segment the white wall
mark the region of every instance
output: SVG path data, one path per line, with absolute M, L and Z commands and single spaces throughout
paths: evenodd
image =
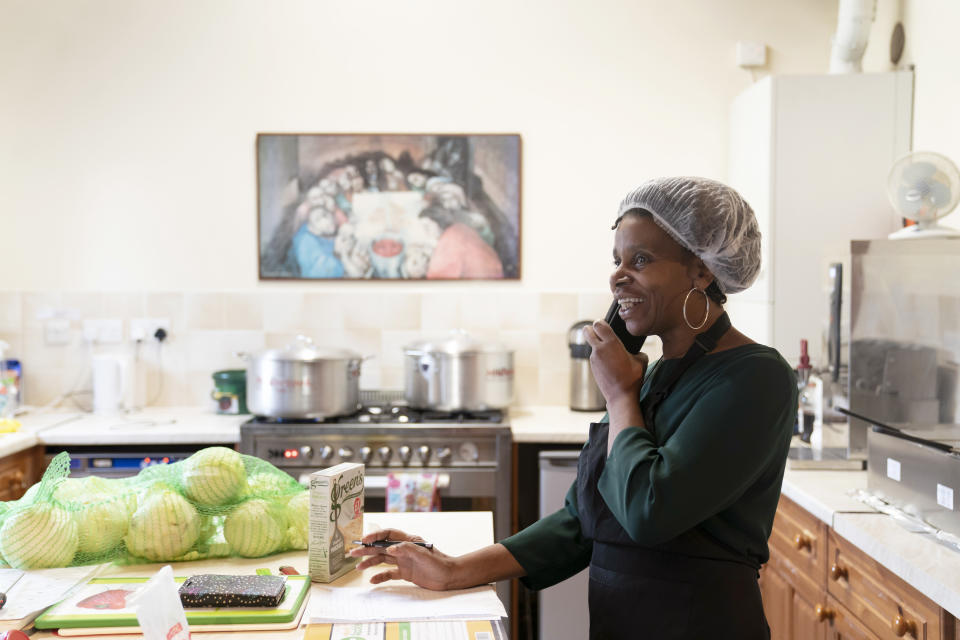
M 0 296 L 0 335 L 26 363 L 33 400 L 41 402 L 83 384 L 77 370 L 88 358 L 78 336 L 82 317 L 172 317 L 175 337 L 158 368 L 170 373 L 160 404 L 196 402 L 213 369 L 233 366 L 236 347 L 278 346 L 290 332 L 317 327 L 316 303 L 334 312 L 344 344 L 383 354 L 383 362 L 369 366 L 370 384 L 397 385 L 397 346 L 415 332 L 457 325 L 494 334 L 518 349 L 518 388 L 526 403 L 564 403 L 566 367 L 565 328 L 576 319 L 597 316 L 606 305 L 612 216 L 622 194 L 649 176 L 684 173 L 726 178 L 728 109 L 733 98 L 762 75 L 826 72 L 838 0 L 621 0 L 567 1 L 317 0 L 0 0 L 0 241 L 5 265 L 0 290 L 23 292 Z M 254 137 L 257 132 L 382 132 L 518 132 L 523 138 L 522 281 L 452 283 L 258 282 Z M 889 70 L 889 31 L 898 18 L 905 23 L 907 47 L 901 65 L 916 64 L 914 148 L 941 151 L 960 163 L 960 70 L 960 4 L 953 0 L 880 0 L 863 69 Z M 401 327 L 394 316 L 358 323 L 356 303 L 413 294 Z M 74 341 L 68 346 L 48 346 L 38 314 L 51 308 L 70 312 Z M 742 39 L 767 42 L 769 65 L 753 74 L 735 67 L 735 42 Z M 492 305 L 516 308 L 505 319 L 483 309 Z M 169 382 L 186 371 L 185 382 L 173 389 Z M 738 326 L 751 327 L 751 318 L 735 316 Z M 946 220 L 960 228 L 960 213 Z
M 935 151 L 946 155 L 960 165 L 960 57 L 960 3 L 955 0 L 908 0 L 904 6 L 904 22 L 906 34 L 906 46 L 903 60 L 916 66 L 913 149 L 918 150 Z M 960 229 L 960 214 L 956 210 L 941 222 Z
M 0 0 L 0 230 L 7 267 L 0 290 L 155 291 L 290 289 L 289 283 L 257 283 L 255 144 L 256 132 L 519 132 L 523 137 L 522 282 L 508 288 L 604 291 L 609 268 L 612 216 L 621 195 L 648 176 L 683 173 L 724 178 L 728 109 L 731 99 L 751 82 L 751 75 L 735 66 L 735 41 L 759 39 L 769 44 L 770 73 L 807 73 L 826 70 L 836 14 L 836 0 L 536 1 L 294 1 Z M 313 292 L 356 285 L 310 283 Z M 464 288 L 450 283 L 430 285 L 432 291 Z

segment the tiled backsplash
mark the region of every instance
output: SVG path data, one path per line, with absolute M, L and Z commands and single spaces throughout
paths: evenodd
M 129 338 L 132 318 L 164 318 L 170 320 L 170 336 L 161 346 L 150 337 L 139 346 L 139 369 L 144 372 L 143 393 L 150 405 L 193 405 L 209 403 L 213 371 L 246 367 L 236 352 L 286 346 L 298 332 L 310 336 L 318 345 L 347 347 L 369 357 L 362 365 L 361 389 L 401 389 L 403 385 L 403 346 L 413 340 L 441 335 L 450 329 L 461 328 L 480 338 L 495 340 L 515 350 L 516 405 L 564 405 L 568 403 L 569 371 L 568 329 L 575 321 L 603 317 L 611 298 L 608 292 L 539 292 L 487 289 L 459 289 L 424 293 L 380 290 L 325 293 L 289 291 L 186 293 L 0 292 L 0 338 L 11 345 L 9 356 L 23 361 L 25 402 L 42 406 L 70 393 L 60 404 L 90 406 L 90 358 L 97 351 L 134 350 Z M 83 338 L 83 320 L 97 318 L 122 319 L 125 344 L 93 345 Z M 70 325 L 69 345 L 48 345 L 45 329 L 50 318 L 66 318 Z

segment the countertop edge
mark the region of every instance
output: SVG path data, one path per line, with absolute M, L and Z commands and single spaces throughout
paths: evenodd
M 960 553 L 945 547 L 928 534 L 910 532 L 897 523 L 892 517 L 878 512 L 848 495 L 849 490 L 866 487 L 866 471 L 787 471 L 781 493 L 831 527 L 833 531 L 906 582 L 917 591 L 955 617 L 960 618 L 960 578 L 955 579 L 952 587 L 947 581 L 951 576 L 960 576 Z M 942 553 L 940 560 L 925 568 L 910 560 L 912 550 L 920 547 L 933 554 Z M 842 490 L 836 488 L 836 473 L 851 479 Z
M 856 514 L 844 513 L 838 514 L 833 530 L 860 550 L 910 585 L 919 592 L 955 617 L 960 619 L 960 591 L 944 582 L 936 573 L 925 571 L 909 561 L 899 550 L 899 545 L 893 547 L 883 540 L 873 535 L 863 525 L 867 523 L 864 518 L 884 518 L 883 526 L 901 527 L 889 516 L 876 512 L 872 514 Z M 903 534 L 916 537 L 916 543 L 939 546 L 947 553 L 954 554 L 958 552 L 946 549 L 929 534 L 910 532 L 903 528 Z M 960 568 L 960 555 L 956 563 Z

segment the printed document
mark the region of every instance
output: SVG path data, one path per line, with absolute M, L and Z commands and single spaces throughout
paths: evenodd
M 388 585 L 369 588 L 343 587 L 324 587 L 314 584 L 312 596 L 309 605 L 309 619 L 311 623 L 399 621 L 430 620 L 495 620 L 506 616 L 506 612 L 492 587 L 486 585 L 469 589 L 448 591 L 434 591 L 411 585 Z

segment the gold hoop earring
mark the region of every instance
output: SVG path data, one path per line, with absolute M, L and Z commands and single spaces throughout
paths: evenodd
M 702 328 L 707 321 L 709 315 L 710 305 L 710 300 L 708 295 L 702 290 L 697 289 L 696 287 L 692 287 L 687 293 L 684 301 L 682 310 L 684 319 L 689 328 L 696 331 Z M 701 293 L 704 297 L 706 304 L 706 308 L 704 317 L 701 323 L 694 327 L 689 320 L 686 307 L 690 296 L 694 291 Z

